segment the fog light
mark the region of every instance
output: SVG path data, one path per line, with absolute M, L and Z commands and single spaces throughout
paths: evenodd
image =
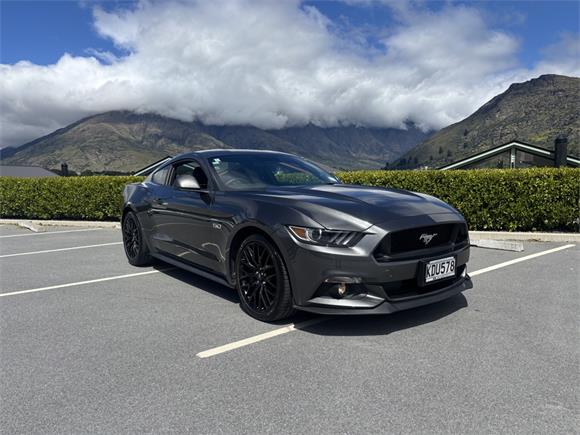
M 338 284 L 337 292 L 339 297 L 343 297 L 347 292 L 347 287 L 346 283 L 342 283 Z

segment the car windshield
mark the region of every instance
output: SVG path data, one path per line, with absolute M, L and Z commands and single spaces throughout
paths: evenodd
M 226 154 L 207 159 L 222 184 L 229 190 L 259 190 L 271 187 L 306 185 L 337 184 L 338 179 L 315 165 L 297 157 L 279 154 Z

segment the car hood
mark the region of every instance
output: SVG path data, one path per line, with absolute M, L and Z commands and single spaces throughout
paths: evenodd
M 327 228 L 351 230 L 363 230 L 375 224 L 387 221 L 403 219 L 419 216 L 447 213 L 455 214 L 461 216 L 453 207 L 438 199 L 428 195 L 395 189 L 338 184 L 330 185 L 278 188 L 252 194 L 259 197 L 263 200 L 293 208 L 319 223 Z

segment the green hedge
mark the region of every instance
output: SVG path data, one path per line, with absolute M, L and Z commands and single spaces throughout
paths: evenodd
M 342 172 L 336 175 L 345 183 L 399 188 L 433 195 L 449 203 L 462 212 L 472 230 L 543 231 L 564 230 L 578 231 L 580 191 L 580 169 L 534 168 L 533 169 L 503 170 L 498 169 L 480 170 L 370 171 Z
M 453 205 L 465 215 L 471 229 L 476 230 L 541 231 L 566 230 L 577 231 L 580 212 L 580 169 L 535 168 L 512 170 L 402 171 L 368 171 L 342 172 L 337 174 L 343 182 L 348 183 L 401 188 L 433 195 Z M 0 177 L 0 218 L 100 220 L 118 220 L 120 216 L 123 186 L 128 183 L 140 181 L 140 177 L 111 176 L 63 177 L 28 179 Z
M 0 217 L 7 218 L 50 219 L 95 220 L 119 220 L 122 204 L 122 191 L 126 184 L 142 180 L 142 177 L 119 176 L 90 176 L 84 177 L 17 178 L 7 177 L 0 177 Z

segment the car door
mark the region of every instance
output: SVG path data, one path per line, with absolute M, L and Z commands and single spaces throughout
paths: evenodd
M 205 269 L 216 270 L 216 264 L 220 259 L 212 245 L 215 229 L 212 224 L 212 194 L 207 177 L 201 166 L 196 160 L 189 159 L 174 163 L 171 172 L 168 183 L 168 190 L 159 191 L 165 193 L 154 200 L 156 239 L 158 249 L 167 255 L 188 264 L 196 265 Z M 180 176 L 190 176 L 195 178 L 200 186 L 200 189 L 184 189 L 179 187 L 176 182 Z
M 158 169 L 145 180 L 148 187 L 148 191 L 145 201 L 147 205 L 145 212 L 140 218 L 142 226 L 146 234 L 150 249 L 154 252 L 167 250 L 167 244 L 170 240 L 168 236 L 163 233 L 164 227 L 159 225 L 160 217 L 165 210 L 165 199 L 171 195 L 172 188 L 169 184 L 169 178 L 172 168 L 171 164 L 167 164 Z

